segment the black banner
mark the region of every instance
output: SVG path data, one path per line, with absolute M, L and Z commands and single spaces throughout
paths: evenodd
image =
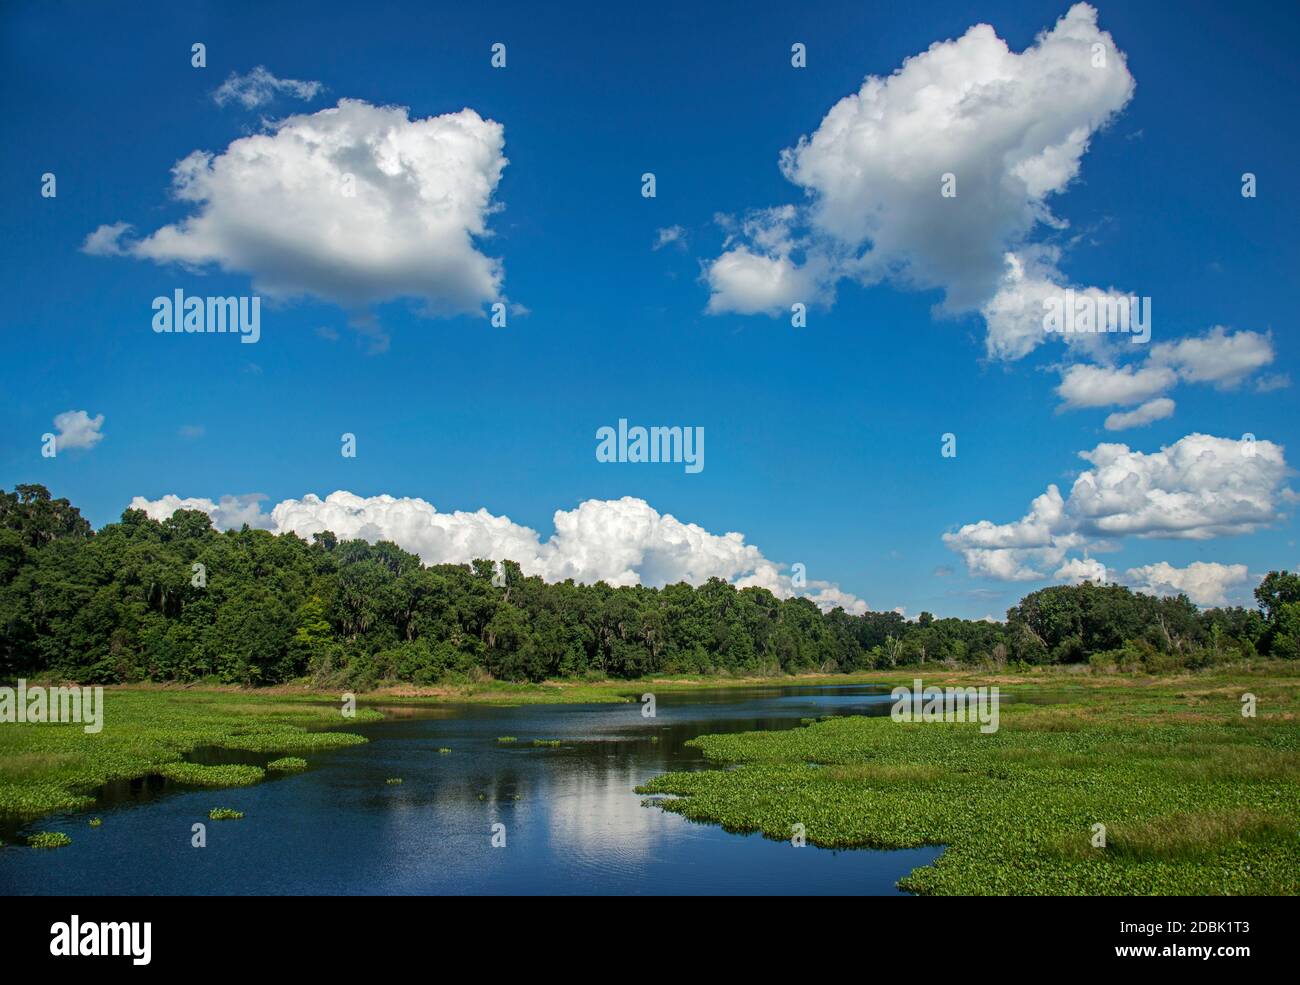
M 1133 966 L 1227 973 L 1254 962 L 1282 962 L 1293 952 L 1284 936 L 1289 901 L 1274 899 L 1145 898 L 1140 900 L 1071 898 L 754 900 L 733 898 L 621 899 L 615 908 L 581 898 L 549 899 L 541 909 L 534 898 L 327 897 L 65 898 L 10 899 L 12 914 L 5 922 L 7 968 L 67 966 L 73 973 L 112 968 L 129 975 L 244 972 L 280 951 L 286 966 L 297 972 L 369 970 L 418 955 L 425 961 L 479 955 L 485 972 L 526 960 L 580 964 L 629 958 L 656 964 L 656 948 L 667 945 L 675 961 L 709 964 L 724 961 L 733 970 L 766 962 L 773 947 L 812 961 L 811 946 L 842 959 L 854 954 L 877 970 L 881 964 L 914 971 L 928 962 L 986 953 L 999 964 L 1076 969 Z M 694 940 L 686 955 L 672 941 Z

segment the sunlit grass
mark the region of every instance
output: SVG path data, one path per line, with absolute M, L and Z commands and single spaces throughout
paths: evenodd
M 1232 846 L 1263 847 L 1268 843 L 1284 848 L 1297 837 L 1295 825 L 1284 817 L 1255 809 L 1245 809 L 1179 813 L 1142 822 L 1120 823 L 1107 827 L 1103 844 L 1096 843 L 1094 833 L 1084 833 L 1059 841 L 1057 845 L 1062 854 L 1078 858 L 1095 857 L 1105 853 L 1136 861 L 1194 861 Z

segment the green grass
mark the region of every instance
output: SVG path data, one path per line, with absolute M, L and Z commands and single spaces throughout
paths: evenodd
M 71 844 L 72 840 L 67 834 L 60 832 L 38 832 L 27 837 L 27 844 L 31 847 L 41 849 L 49 849 L 63 847 Z
M 983 735 L 975 724 L 897 723 L 888 718 L 836 718 L 788 731 L 703 736 L 688 743 L 734 769 L 667 774 L 639 788 L 642 793 L 675 795 L 655 802 L 692 819 L 788 841 L 795 823 L 805 824 L 808 842 L 827 847 L 899 848 L 942 844 L 947 848 L 935 864 L 912 871 L 899 884 L 912 892 L 938 894 L 1298 894 L 1300 883 L 1300 668 L 1274 667 L 1268 672 L 1083 683 L 1051 705 L 1006 704 L 998 733 Z M 1259 717 L 1242 719 L 1240 697 L 1247 690 L 1259 697 Z M 1106 827 L 1106 847 L 1093 847 L 1093 824 Z
M 244 818 L 244 813 L 235 809 L 227 808 L 212 808 L 209 813 L 210 820 L 236 820 Z
M 187 754 L 202 746 L 265 752 L 280 752 L 337 747 L 366 741 L 360 735 L 320 729 L 382 718 L 380 712 L 359 708 L 355 719 L 343 719 L 338 702 L 318 703 L 292 697 L 254 693 L 153 688 L 140 689 L 106 688 L 104 694 L 104 726 L 100 734 L 88 734 L 77 724 L 0 724 L 0 815 L 28 820 L 57 811 L 84 809 L 94 805 L 93 792 L 106 782 L 158 774 L 188 783 L 207 786 L 254 783 L 264 775 L 257 767 L 204 767 L 182 761 Z
M 308 765 L 307 761 L 303 758 L 290 756 L 279 758 L 268 762 L 266 769 L 269 771 L 282 772 L 297 772 L 305 770 Z

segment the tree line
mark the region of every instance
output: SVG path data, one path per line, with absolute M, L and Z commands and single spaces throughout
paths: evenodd
M 1113 585 L 1055 586 L 1031 593 L 1009 610 L 1003 623 L 880 612 L 821 611 L 806 597 L 779 598 L 761 587 L 738 588 L 721 579 L 656 588 L 544 582 L 510 561 L 428 565 L 391 542 L 342 541 L 327 531 L 310 539 L 247 528 L 217 532 L 205 512 L 181 510 L 160 522 L 135 509 L 96 532 L 76 508 L 39 485 L 18 485 L 13 492 L 0 491 L 0 679 L 46 676 L 89 683 L 211 680 L 257 686 L 307 678 L 315 684 L 366 688 L 389 680 L 421 684 L 484 679 L 633 678 L 649 674 L 767 674 L 858 671 L 895 666 L 1077 663 L 1151 670 L 1200 666 L 1257 655 L 1300 658 L 1300 575 L 1271 571 L 1255 591 L 1258 607 L 1200 610 L 1184 596 L 1160 598 Z

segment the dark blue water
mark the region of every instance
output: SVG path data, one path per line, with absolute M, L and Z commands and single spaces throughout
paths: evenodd
M 310 770 L 245 788 L 195 791 L 157 778 L 107 787 L 94 810 L 42 819 L 34 828 L 68 832 L 74 844 L 57 850 L 0 847 L 0 890 L 7 894 L 746 894 L 895 894 L 897 878 L 937 857 L 941 849 L 831 851 L 728 832 L 658 809 L 633 791 L 638 784 L 670 770 L 710 768 L 685 741 L 704 733 L 797 727 L 801 718 L 832 714 L 888 714 L 888 693 L 865 687 L 722 689 L 658 697 L 656 718 L 642 718 L 640 705 L 579 705 L 390 707 L 386 721 L 350 727 L 371 739 L 366 745 L 306 755 Z M 200 750 L 193 759 L 263 763 L 273 757 Z M 207 812 L 216 805 L 245 811 L 242 821 L 209 821 Z M 207 847 L 191 847 L 193 824 L 207 825 Z M 559 749 L 528 746 L 536 738 L 564 740 Z M 504 825 L 505 847 L 492 847 L 495 824 Z M 505 734 L 520 739 L 514 746 L 496 743 Z M 86 825 L 92 815 L 104 818 L 99 829 Z

